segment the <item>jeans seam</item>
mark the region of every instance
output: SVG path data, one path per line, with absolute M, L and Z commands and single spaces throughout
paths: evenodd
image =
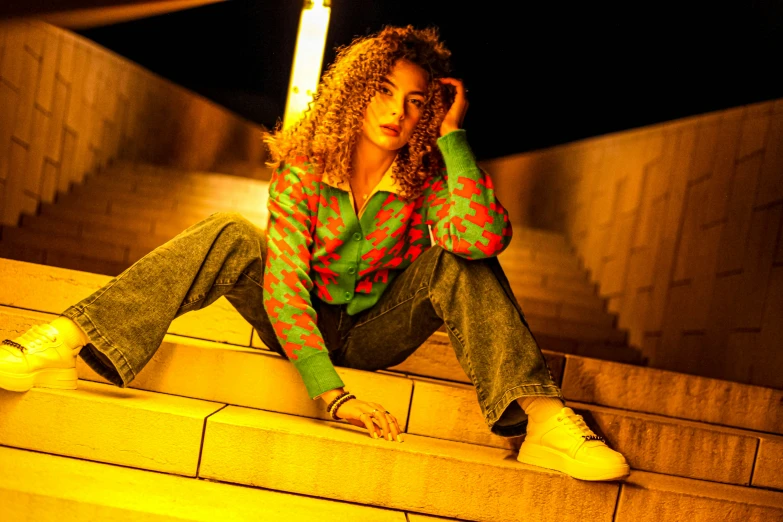
M 243 276 L 247 277 L 247 278 L 259 287 L 263 289 L 263 284 L 255 280 L 243 271 L 243 272 L 240 273 L 240 277 Z
M 203 300 L 205 297 L 205 295 L 199 295 L 194 298 L 180 305 L 181 306 L 177 309 L 179 310 L 199 301 Z

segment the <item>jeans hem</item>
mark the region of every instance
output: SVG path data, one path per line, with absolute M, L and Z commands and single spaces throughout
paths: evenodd
M 75 307 L 70 307 L 60 315 L 74 321 L 84 332 L 90 341 L 79 354 L 85 362 L 97 373 L 117 386 L 124 388 L 135 378 L 135 374 L 122 353 L 109 341 L 99 331 L 85 311 L 80 311 Z M 90 350 L 96 350 L 106 357 L 115 367 L 109 367 Z
M 559 387 L 555 385 L 533 384 L 527 384 L 514 387 L 507 390 L 492 408 L 487 408 L 485 419 L 492 433 L 499 436 L 508 438 L 521 436 L 525 434 L 528 422 L 527 415 L 523 413 L 524 420 L 516 424 L 499 426 L 497 422 L 502 416 L 505 411 L 519 398 L 532 396 L 551 397 L 556 397 L 566 402 Z

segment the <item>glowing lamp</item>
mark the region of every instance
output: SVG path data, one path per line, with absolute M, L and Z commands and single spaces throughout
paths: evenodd
M 330 0 L 306 0 L 301 14 L 293 63 L 288 92 L 283 127 L 287 128 L 301 118 L 316 90 L 320 78 L 330 14 Z

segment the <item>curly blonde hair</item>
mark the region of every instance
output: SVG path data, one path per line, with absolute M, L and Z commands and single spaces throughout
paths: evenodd
M 440 40 L 437 28 L 415 29 L 411 25 L 404 27 L 387 27 L 373 35 L 357 38 L 349 45 L 337 49 L 337 58 L 323 75 L 317 91 L 302 118 L 288 129 L 283 130 L 279 121 L 273 133 L 265 133 L 264 140 L 269 149 L 271 160 L 266 164 L 276 170 L 285 159 L 304 153 L 329 180 L 349 182 L 352 172 L 352 157 L 363 123 L 366 108 L 397 60 L 405 59 L 421 67 L 428 73 L 428 91 L 420 119 L 408 143 L 398 152 L 392 174 L 401 188 L 401 198 L 409 200 L 420 195 L 425 181 L 443 168 L 443 159 L 436 145 L 441 123 L 451 102 L 449 93 L 438 80 L 450 72 L 450 52 Z

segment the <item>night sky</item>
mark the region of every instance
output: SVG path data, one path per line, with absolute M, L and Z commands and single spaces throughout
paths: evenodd
M 662 2 L 580 3 L 578 8 L 563 2 L 463 2 L 332 0 L 332 16 L 324 65 L 334 60 L 334 47 L 350 43 L 353 37 L 372 33 L 387 25 L 437 26 L 453 55 L 454 76 L 465 80 L 471 104 L 465 122 L 469 140 L 479 159 L 488 159 L 730 107 L 783 97 L 783 82 L 772 80 L 780 71 L 783 52 L 783 1 L 732 0 L 724 3 Z M 295 0 L 231 0 L 224 2 L 152 18 L 82 31 L 83 35 L 177 83 L 202 94 L 253 121 L 271 127 L 283 116 L 301 4 Z M 518 5 L 512 9 L 494 6 Z

